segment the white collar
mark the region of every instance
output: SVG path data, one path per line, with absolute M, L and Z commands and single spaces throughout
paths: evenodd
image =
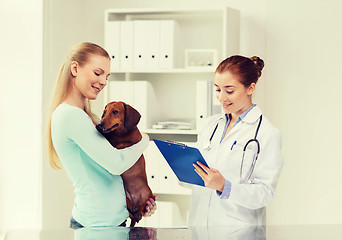
M 253 107 L 241 121 L 244 122 L 249 123 L 253 123 L 257 121 L 260 117 L 262 114 L 262 112 L 260 108 L 256 105 L 257 106 Z
M 248 123 L 253 123 L 257 121 L 260 117 L 262 115 L 262 111 L 261 110 L 258 106 L 259 105 L 255 105 L 247 114 L 247 115 L 240 121 Z M 226 119 L 225 114 L 227 113 L 223 113 L 219 115 L 219 120 Z

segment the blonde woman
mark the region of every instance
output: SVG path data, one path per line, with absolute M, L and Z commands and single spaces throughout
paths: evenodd
M 97 117 L 90 110 L 90 100 L 95 100 L 102 89 L 106 86 L 110 71 L 110 58 L 107 52 L 101 47 L 92 43 L 82 43 L 72 48 L 60 70 L 52 97 L 48 118 L 47 141 L 50 165 L 55 169 L 64 168 L 74 185 L 75 198 L 70 225 L 74 229 L 93 226 L 124 226 L 129 215 L 126 206 L 126 198 L 122 180 L 120 175 L 134 165 L 148 145 L 149 137 L 144 133 L 142 140 L 131 147 L 119 150 L 112 147 L 104 137 L 98 133 L 94 125 L 98 122 Z M 146 205 L 147 212 L 145 216 L 151 216 L 156 209 L 156 204 L 151 198 Z

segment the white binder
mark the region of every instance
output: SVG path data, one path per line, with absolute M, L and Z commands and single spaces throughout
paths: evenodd
M 222 113 L 223 111 L 221 106 L 219 102 L 216 98 L 215 86 L 214 88 L 213 83 L 210 79 L 209 81 L 197 81 L 196 84 L 196 127 L 197 131 L 201 130 L 205 122 L 206 118 L 212 115 Z
M 160 68 L 165 69 L 170 69 L 174 68 L 179 67 L 180 63 L 179 60 L 179 55 L 177 55 L 180 51 L 179 44 L 180 46 L 180 33 L 178 25 L 174 20 L 161 20 L 160 23 Z
M 159 191 L 161 193 L 175 193 L 175 189 L 178 184 L 178 180 L 175 174 L 170 167 L 167 162 L 161 154 L 160 156 L 160 183 L 159 181 L 160 186 Z
M 148 183 L 153 193 L 154 192 L 159 192 L 160 187 L 159 182 L 160 184 L 160 160 L 161 162 L 163 157 L 161 154 L 159 150 L 153 141 L 150 141 L 149 145 L 145 151 L 144 153 L 146 164 L 146 172 Z
M 105 48 L 108 52 L 111 58 L 111 71 L 120 69 L 120 21 L 107 21 L 105 24 Z
M 121 24 L 120 29 L 120 41 L 121 45 L 120 52 L 120 66 L 121 70 L 131 70 L 133 67 L 133 46 L 134 30 L 134 26 L 133 21 L 121 21 L 120 24 Z
M 211 82 L 212 86 L 212 106 L 211 113 L 212 115 L 222 113 L 224 112 L 220 102 L 219 101 L 216 96 L 216 87 L 212 85 L 214 84 L 212 83 Z
M 134 82 L 132 81 L 108 81 L 108 89 L 107 87 L 108 92 L 108 96 L 107 103 L 114 101 L 122 101 L 128 104 L 133 106 L 134 104 L 134 98 L 133 94 Z
M 146 28 L 147 24 L 148 21 L 141 20 L 138 20 L 134 21 L 134 30 L 133 51 L 133 68 L 136 69 L 144 69 L 146 68 L 147 54 L 146 55 L 147 47 L 147 42 L 149 38 L 149 33 Z
M 212 85 L 213 85 L 212 81 L 197 81 L 196 84 L 196 128 L 199 132 L 201 130 L 207 117 L 211 115 L 212 109 L 212 93 L 213 93 L 212 89 Z
M 159 67 L 160 53 L 159 55 L 160 47 L 160 30 L 161 22 L 156 20 L 154 21 L 146 21 L 146 34 L 147 38 L 146 45 L 146 52 L 147 56 L 146 67 L 148 69 L 158 69 Z

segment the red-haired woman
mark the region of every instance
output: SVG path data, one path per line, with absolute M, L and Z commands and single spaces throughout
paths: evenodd
M 204 181 L 206 187 L 194 186 L 192 190 L 192 200 L 189 218 L 189 226 L 212 225 L 265 225 L 265 207 L 272 200 L 283 163 L 281 152 L 281 133 L 263 116 L 259 107 L 252 102 L 252 96 L 264 65 L 264 61 L 257 57 L 249 58 L 237 55 L 228 58 L 221 62 L 215 72 L 214 84 L 216 89 L 216 96 L 222 106 L 224 113 L 209 117 L 198 137 L 197 147 L 202 153 L 210 168 L 205 167 L 202 163 L 194 164 L 195 170 Z

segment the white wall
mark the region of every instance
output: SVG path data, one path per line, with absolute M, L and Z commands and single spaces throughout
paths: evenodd
M 41 131 L 42 76 L 42 0 L 13 0 L 11 1 L 0 1 L 0 30 L 1 34 L 0 43 L 0 85 L 2 90 L 0 96 L 0 106 L 1 112 L 0 127 L 0 228 L 38 228 L 40 224 L 40 194 L 41 152 L 42 146 Z
M 43 131 L 45 134 L 45 125 L 47 112 L 53 87 L 55 83 L 59 69 L 66 57 L 69 51 L 72 46 L 84 41 L 92 41 L 91 33 L 84 24 L 84 20 L 87 16 L 84 12 L 84 5 L 82 0 L 72 0 L 74 1 L 62 0 L 57 1 L 51 0 L 44 0 L 44 70 L 42 115 Z M 43 151 L 42 174 L 42 226 L 44 229 L 55 228 L 64 228 L 68 227 L 74 198 L 72 182 L 67 177 L 65 171 L 61 170 L 57 171 L 52 169 L 48 161 L 46 150 L 44 147 Z
M 269 209 L 272 213 L 269 220 L 277 224 L 341 224 L 342 220 L 340 216 L 342 195 L 340 184 L 342 180 L 342 163 L 339 149 L 342 145 L 341 135 L 342 108 L 340 102 L 342 83 L 341 63 L 342 49 L 342 33 L 340 29 L 342 2 L 333 0 L 323 1 L 305 1 L 279 1 L 271 2 L 268 6 L 267 53 L 267 113 L 272 122 L 281 130 L 283 137 L 283 153 L 285 160 L 285 164 L 278 188 L 276 199 Z

